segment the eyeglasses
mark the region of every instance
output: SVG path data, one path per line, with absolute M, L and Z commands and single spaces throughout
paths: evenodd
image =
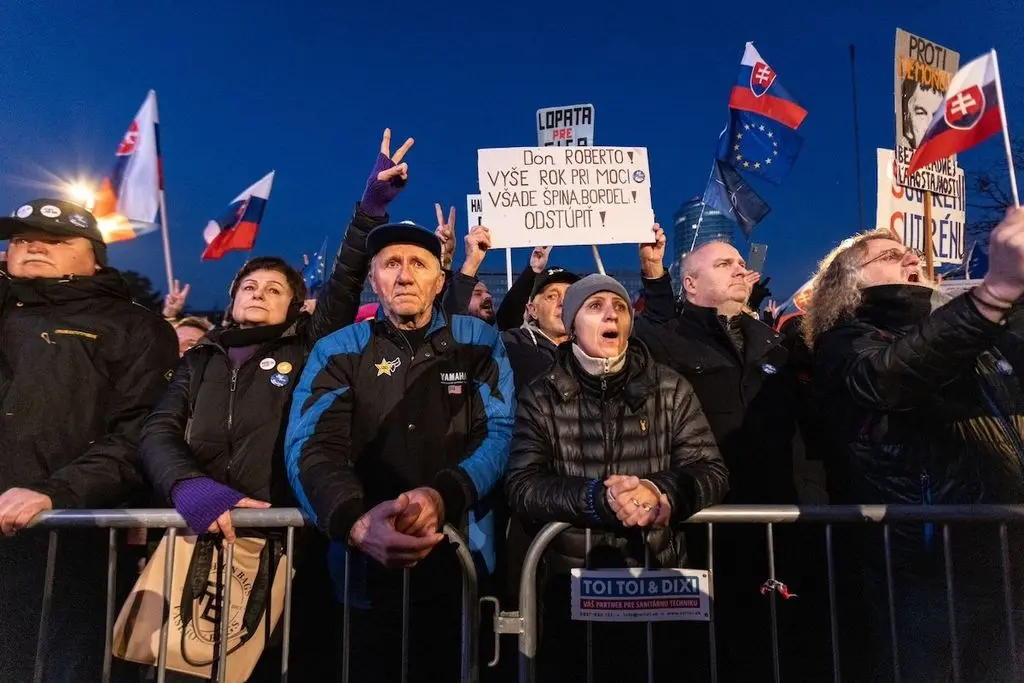
M 909 252 L 919 259 L 924 259 L 924 253 L 914 248 L 902 249 L 896 247 L 886 250 L 865 262 L 861 264 L 861 268 L 865 267 L 877 261 L 892 262 L 901 262 Z

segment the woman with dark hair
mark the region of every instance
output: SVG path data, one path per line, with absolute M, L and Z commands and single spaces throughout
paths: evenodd
M 277 256 L 250 259 L 237 274 L 230 287 L 231 304 L 222 327 L 215 329 L 185 353 L 164 396 L 142 429 L 141 452 L 144 469 L 156 489 L 172 503 L 194 532 L 221 534 L 228 543 L 236 539 L 230 513 L 233 508 L 294 507 L 295 503 L 284 469 L 283 445 L 292 393 L 315 342 L 354 321 L 367 271 L 366 236 L 376 226 L 387 222 L 387 207 L 406 183 L 408 166 L 399 162 L 412 144 L 410 140 L 392 156 L 387 153 L 391 131 L 387 131 L 361 202 L 348 228 L 332 272 L 320 292 L 312 314 L 302 311 L 307 292 L 302 274 Z M 296 610 L 303 601 L 303 591 L 309 587 L 309 605 L 321 604 L 330 591 L 322 549 L 311 530 L 298 536 L 304 550 L 296 552 Z M 314 637 L 332 643 L 330 630 L 321 628 L 305 637 L 293 632 L 292 660 L 298 665 L 314 665 L 332 658 L 312 655 Z M 272 657 L 263 657 L 253 680 L 261 680 L 264 667 L 270 679 L 277 680 Z M 290 669 L 296 680 L 327 680 L 324 674 Z M 312 581 L 302 581 L 303 571 L 311 572 Z M 319 572 L 324 573 L 322 590 L 317 580 Z M 303 649 L 310 651 L 305 659 L 298 653 Z

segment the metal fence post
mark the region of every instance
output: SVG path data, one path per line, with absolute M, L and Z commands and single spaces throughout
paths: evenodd
M 164 613 L 161 624 L 160 639 L 158 651 L 157 683 L 165 683 L 166 677 L 167 654 L 169 635 L 169 624 L 173 616 L 171 612 L 171 598 L 175 548 L 177 537 L 177 528 L 169 528 L 165 537 L 167 544 L 163 581 Z
M 114 605 L 116 590 L 117 548 L 117 531 L 114 527 L 108 530 L 108 560 L 106 589 L 104 658 L 103 662 L 102 679 L 103 683 L 109 683 L 111 675 L 112 661 L 112 640 L 114 621 Z
M 293 559 L 295 527 L 288 527 L 286 531 L 286 555 L 285 568 L 286 576 L 284 609 L 283 613 L 282 644 L 281 683 L 286 683 L 289 675 L 289 668 L 288 663 L 290 652 L 290 633 L 292 610 L 292 599 L 293 577 L 294 557 Z
M 546 548 L 557 535 L 571 526 L 569 523 L 548 523 L 536 537 L 527 552 L 520 581 L 520 616 L 522 620 L 522 630 L 519 637 L 519 665 L 518 678 L 521 683 L 534 683 L 536 676 L 538 641 L 537 637 L 538 625 L 538 615 L 536 573 L 541 559 Z
M 58 540 L 58 530 L 51 530 L 49 534 L 47 553 L 47 562 L 45 570 L 43 596 L 38 631 L 38 635 L 33 674 L 33 683 L 42 683 L 46 657 L 46 651 L 49 628 L 50 611 L 52 607 L 54 577 Z

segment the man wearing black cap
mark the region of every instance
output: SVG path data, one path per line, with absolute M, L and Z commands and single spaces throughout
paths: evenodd
M 39 199 L 19 207 L 12 217 L 0 219 L 0 240 L 8 240 L 7 271 L 0 274 L 0 528 L 8 537 L 23 529 L 38 513 L 49 509 L 114 507 L 126 501 L 143 485 L 136 458 L 141 424 L 161 395 L 177 359 L 175 336 L 170 326 L 153 313 L 133 303 L 127 284 L 116 270 L 107 267 L 106 246 L 93 216 L 80 206 L 61 200 Z M 99 680 L 102 671 L 106 533 L 71 531 L 60 534 L 48 635 L 44 681 Z M 47 536 L 41 533 L 28 532 L 0 542 L 0 601 L 6 614 L 20 613 L 18 619 L 0 618 L 0 680 L 31 680 L 38 620 L 47 550 Z
M 315 346 L 296 389 L 286 443 L 286 461 L 289 477 L 301 505 L 335 544 L 352 549 L 349 566 L 352 619 L 349 641 L 354 681 L 387 681 L 400 679 L 402 580 L 397 568 L 417 566 L 411 577 L 410 681 L 445 681 L 458 679 L 460 572 L 454 549 L 438 533 L 445 522 L 461 529 L 484 573 L 494 569 L 494 531 L 488 496 L 505 472 L 514 414 L 512 373 L 498 331 L 478 319 L 460 315 L 447 316 L 432 304 L 444 285 L 440 242 L 433 233 L 416 225 L 399 223 L 376 227 L 366 239 L 370 260 L 369 280 L 382 305 L 376 319 L 349 326 L 326 337 Z

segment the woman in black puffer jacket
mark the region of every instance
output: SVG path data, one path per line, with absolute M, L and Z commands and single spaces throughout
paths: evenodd
M 559 643 L 541 643 L 540 662 L 543 678 L 571 680 L 586 671 L 584 641 L 570 634 L 582 625 L 568 620 L 568 575 L 571 568 L 643 567 L 645 533 L 651 550 L 651 567 L 681 567 L 685 561 L 684 537 L 677 524 L 704 507 L 720 502 L 727 491 L 728 473 L 690 383 L 669 368 L 654 363 L 645 346 L 629 338 L 632 322 L 628 294 L 618 282 L 605 276 L 592 275 L 572 285 L 565 294 L 562 316 L 572 341 L 560 346 L 556 366 L 533 382 L 520 396 L 506 488 L 510 508 L 528 524 L 567 521 L 575 526 L 555 539 L 546 558 L 545 631 L 559 633 Z M 612 631 L 608 648 L 595 645 L 595 670 L 603 681 L 644 678 L 634 655 L 625 655 L 623 647 L 632 641 L 622 629 Z M 672 650 L 656 649 L 657 674 L 678 677 L 680 670 L 673 654 L 682 654 L 677 642 Z M 697 646 L 692 653 L 695 662 L 706 659 Z M 669 631 L 678 639 L 680 625 Z

